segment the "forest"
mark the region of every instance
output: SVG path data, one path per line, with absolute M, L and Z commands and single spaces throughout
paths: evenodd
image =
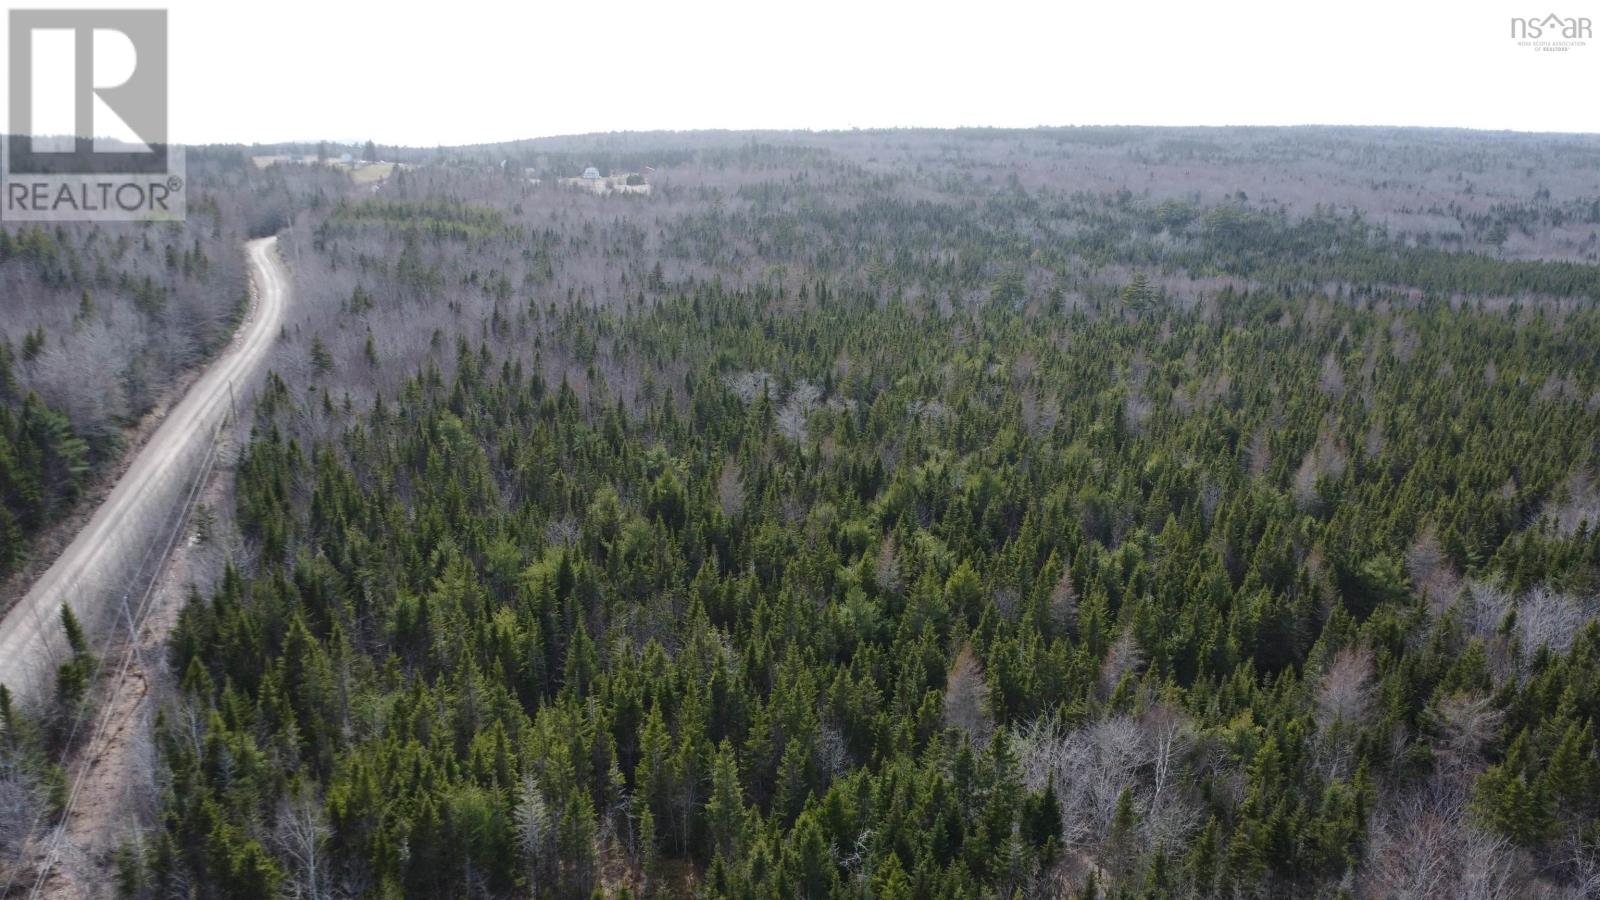
M 1354 129 L 1064 129 L 1024 131 L 640 134 L 380 153 L 403 164 L 375 187 L 320 174 L 231 163 L 230 226 L 191 212 L 192 242 L 12 230 L 0 245 L 0 270 L 94 304 L 108 283 L 175 298 L 204 276 L 236 298 L 243 265 L 226 242 L 280 227 L 295 303 L 232 462 L 232 498 L 193 537 L 227 549 L 191 588 L 168 641 L 147 811 L 129 824 L 113 867 L 120 897 L 661 897 L 748 898 L 1585 897 L 1600 891 L 1600 148 L 1596 138 Z M 60 322 L 0 344 L 0 488 L 16 530 L 36 528 L 98 456 L 105 427 L 141 405 L 85 417 L 37 360 L 82 338 Z M 98 702 L 93 646 L 77 639 L 46 702 L 25 706 L 0 688 L 0 808 L 60 815 L 72 715 Z M 650 195 L 601 195 L 559 184 L 587 167 L 649 174 Z M 89 275 L 121 245 L 135 273 L 168 255 L 165 277 Z M 166 345 L 191 354 L 217 339 L 204 330 Z M 182 327 L 226 327 L 227 305 Z M 23 836 L 5 823 L 0 852 L 13 856 Z

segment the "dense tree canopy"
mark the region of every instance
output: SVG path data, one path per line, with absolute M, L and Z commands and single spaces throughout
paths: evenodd
M 1591 686 L 1600 671 L 1600 630 L 1591 625 L 1600 535 L 1568 517 L 1596 436 L 1590 356 L 1600 325 L 1592 310 L 1555 321 L 1424 304 L 1408 310 L 1228 291 L 1193 310 L 1030 316 L 999 304 L 942 316 L 805 284 L 809 305 L 779 312 L 771 295 L 698 289 L 630 317 L 520 310 L 510 328 L 537 343 L 577 344 L 587 332 L 685 366 L 684 391 L 629 413 L 598 381 L 587 400 L 466 339 L 370 410 L 327 411 L 338 437 L 302 445 L 270 398 L 240 472 L 240 513 L 264 566 L 185 611 L 171 660 L 205 726 L 198 744 L 169 735 L 171 862 L 204 882 L 252 859 L 251 843 L 301 791 L 325 796 L 332 879 L 412 895 L 694 885 L 710 895 L 1005 895 L 1089 873 L 1114 892 L 1305 892 L 1351 877 L 1370 847 L 1381 790 L 1463 789 L 1490 832 L 1534 850 L 1589 833 L 1596 770 Z M 1457 738 L 1478 703 L 1493 709 L 1493 727 Z
M 162 821 L 126 863 L 131 895 L 890 897 L 1466 896 L 1575 889 L 1600 874 L 1600 529 L 1597 269 L 1580 258 L 1520 258 L 1391 233 L 1347 211 L 1293 211 L 1237 196 L 1066 193 L 1036 175 L 1020 150 L 997 177 L 975 177 L 1004 133 L 903 150 L 890 135 L 869 152 L 912 156 L 918 168 L 885 173 L 853 143 L 626 150 L 662 164 L 651 198 L 596 198 L 439 160 L 397 174 L 378 194 L 329 203 L 288 237 L 309 311 L 286 334 L 236 469 L 238 553 L 215 591 L 192 593 L 169 643 L 178 696 L 158 723 Z M 1545 195 L 1527 225 L 1584 213 L 1583 198 Z M 1212 152 L 1173 141 L 1180 160 Z

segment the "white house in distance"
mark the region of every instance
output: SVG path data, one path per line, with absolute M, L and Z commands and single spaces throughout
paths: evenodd
M 647 195 L 651 193 L 651 187 L 644 174 L 636 172 L 601 175 L 597 167 L 588 166 L 579 177 L 560 179 L 560 183 L 565 186 L 589 191 L 601 195 L 605 195 L 614 193 Z

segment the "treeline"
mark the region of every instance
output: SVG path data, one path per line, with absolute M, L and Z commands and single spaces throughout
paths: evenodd
M 669 255 L 731 260 L 743 245 L 752 243 L 758 256 L 808 268 L 828 269 L 843 262 L 883 283 L 934 293 L 952 287 L 974 291 L 998 268 L 1021 268 L 1051 279 L 1092 276 L 1096 269 L 1136 266 L 1196 280 L 1223 274 L 1270 290 L 1319 291 L 1328 285 L 1500 298 L 1600 298 L 1600 268 L 1591 263 L 1539 259 L 1505 260 L 1489 249 L 1478 252 L 1445 249 L 1435 234 L 1398 236 L 1368 225 L 1359 213 L 1341 215 L 1325 210 L 1301 217 L 1239 200 L 1206 207 L 1180 201 L 1147 202 L 1130 194 L 1106 195 L 986 197 L 979 217 L 960 206 L 929 201 L 907 202 L 903 185 L 891 182 L 864 190 L 859 202 L 843 208 L 799 202 L 808 194 L 804 185 L 765 182 L 740 188 L 737 195 L 751 205 L 746 212 L 712 209 L 679 226 L 665 249 Z

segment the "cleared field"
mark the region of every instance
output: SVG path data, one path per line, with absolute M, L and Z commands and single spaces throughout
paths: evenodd
M 367 184 L 379 181 L 387 177 L 393 170 L 396 164 L 379 162 L 363 165 L 352 170 L 352 179 L 358 184 Z

